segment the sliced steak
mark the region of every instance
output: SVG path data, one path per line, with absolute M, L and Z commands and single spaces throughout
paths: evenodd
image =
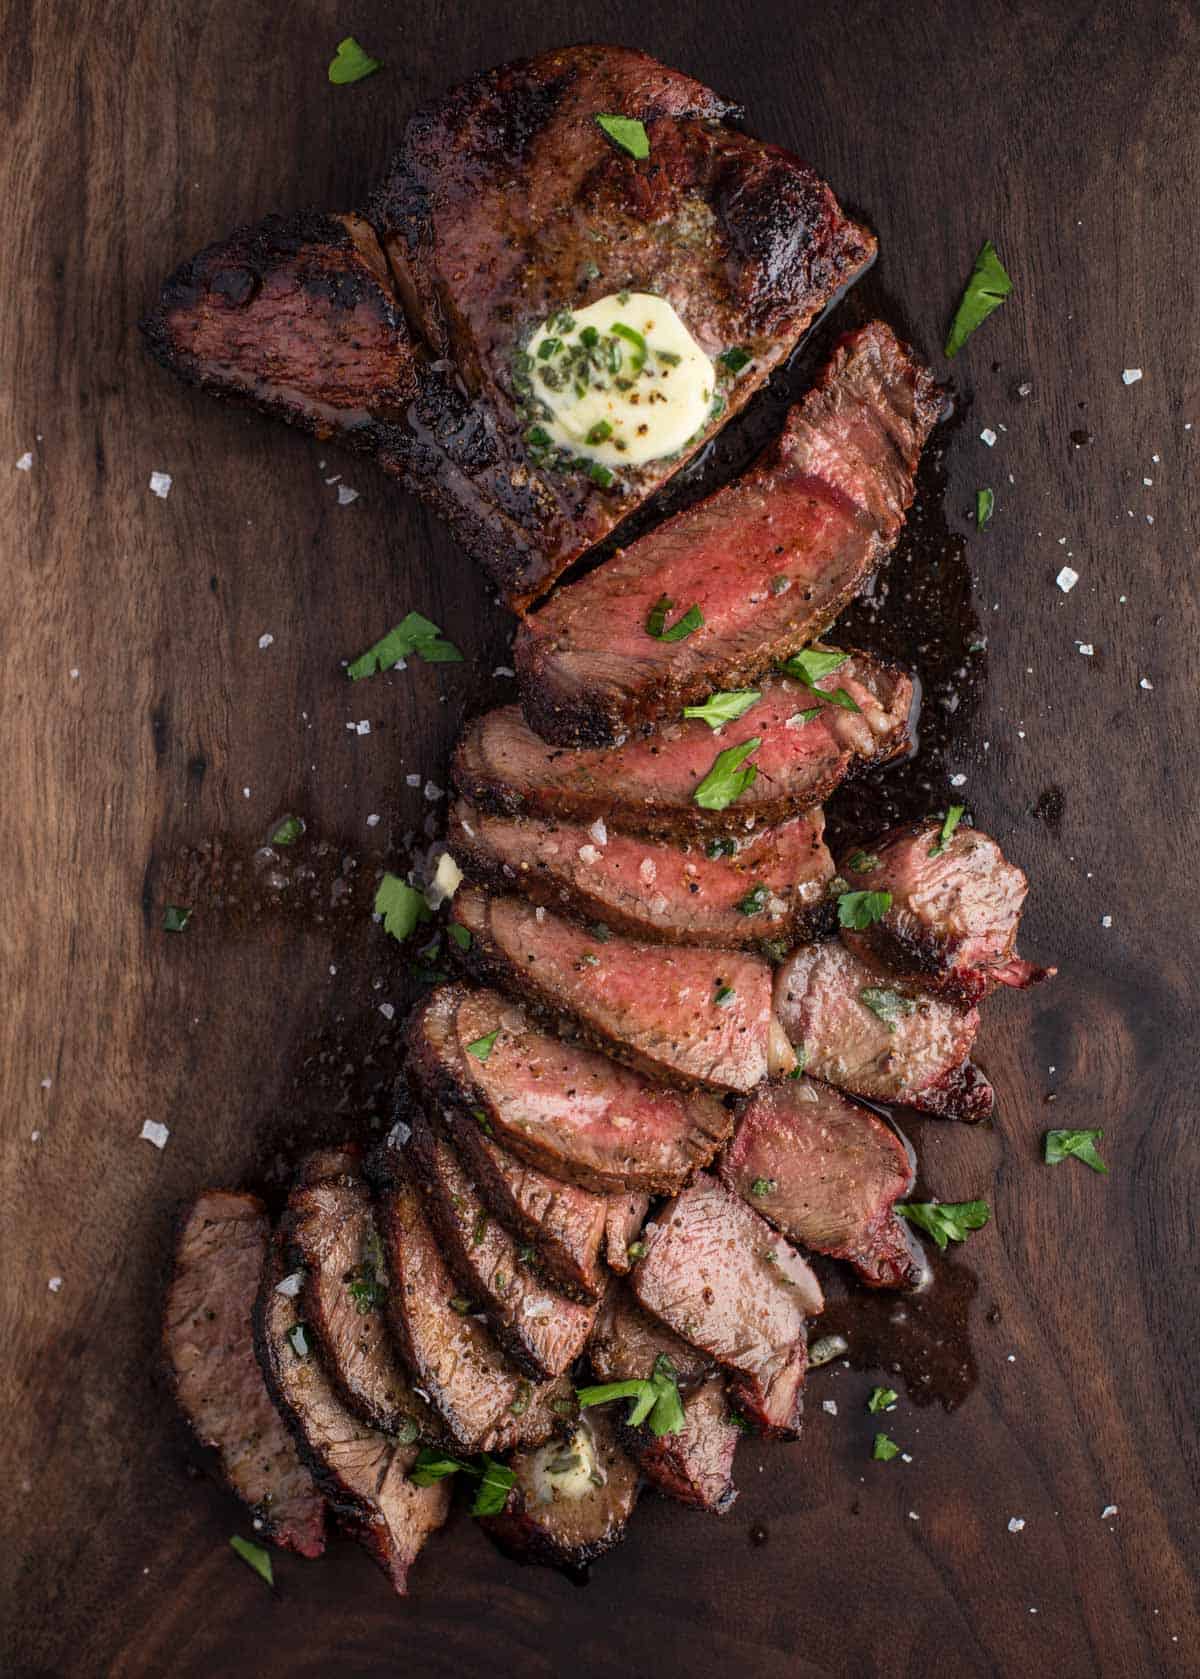
M 480 1521 L 505 1552 L 524 1560 L 578 1571 L 613 1547 L 623 1536 L 638 1495 L 638 1468 L 619 1443 L 612 1422 L 593 1411 L 581 1418 L 570 1439 L 554 1441 L 536 1450 L 516 1452 L 509 1461 L 516 1478 L 503 1513 Z
M 473 936 L 465 964 L 481 979 L 496 984 L 548 1014 L 570 1020 L 592 1041 L 647 1073 L 684 1087 L 704 1084 L 719 1091 L 748 1092 L 767 1074 L 772 1034 L 771 973 L 767 963 L 748 953 L 639 943 L 615 935 L 603 942 L 583 927 L 512 897 L 489 898 L 476 888 L 461 888 L 455 900 L 456 918 Z
M 456 860 L 471 879 L 498 893 L 516 890 L 526 899 L 628 936 L 681 944 L 751 948 L 765 940 L 798 943 L 811 929 L 813 915 L 835 870 L 823 840 L 824 818 L 820 809 L 752 834 L 731 856 L 709 857 L 702 841 L 654 841 L 609 829 L 602 820 L 587 826 L 546 820 L 494 817 L 460 801 L 451 812 L 448 840 Z
M 574 1301 L 552 1289 L 521 1259 L 518 1241 L 487 1211 L 454 1149 L 438 1135 L 424 1115 L 415 1120 L 407 1151 L 427 1197 L 426 1206 L 445 1258 L 472 1310 L 483 1312 L 500 1346 L 527 1376 L 543 1382 L 565 1371 L 585 1345 L 598 1308 Z
M 265 1266 L 255 1312 L 255 1343 L 259 1361 L 278 1410 L 288 1424 L 320 1488 L 345 1529 L 365 1545 L 388 1576 L 397 1594 L 406 1594 L 408 1573 L 429 1534 L 445 1523 L 451 1497 L 449 1482 L 419 1489 L 407 1478 L 419 1447 L 401 1444 L 358 1419 L 342 1403 L 303 1324 L 298 1298 L 278 1287 L 290 1273 L 284 1236 L 279 1235 L 273 1243 Z
M 201 1444 L 216 1449 L 224 1479 L 251 1510 L 261 1533 L 283 1547 L 308 1557 L 320 1556 L 325 1544 L 325 1504 L 269 1396 L 255 1357 L 252 1316 L 270 1236 L 270 1224 L 262 1202 L 253 1195 L 211 1189 L 199 1195 L 184 1211 L 179 1222 L 173 1275 L 165 1300 L 162 1341 L 179 1404 Z
M 809 1249 L 850 1263 L 869 1287 L 918 1288 L 929 1275 L 920 1248 L 892 1207 L 911 1191 L 915 1175 L 913 1159 L 899 1136 L 870 1110 L 845 1098 L 830 1086 L 805 1078 L 761 1085 L 745 1105 L 734 1137 L 718 1167 L 722 1180 L 751 1207 L 792 1240 Z
M 290 1196 L 284 1228 L 292 1260 L 302 1267 L 301 1306 L 303 1317 L 319 1347 L 323 1366 L 344 1404 L 363 1422 L 406 1443 L 437 1438 L 440 1431 L 426 1404 L 415 1393 L 392 1342 L 383 1308 L 386 1291 L 382 1254 L 369 1187 L 361 1171 L 361 1155 L 356 1148 L 320 1151 L 306 1159 Z
M 702 701 L 711 691 L 747 689 L 775 663 L 801 650 L 824 630 L 868 581 L 896 540 L 913 495 L 915 470 L 925 441 L 940 412 L 941 398 L 931 375 L 878 320 L 843 339 L 815 387 L 790 414 L 786 427 L 750 472 L 657 527 L 577 582 L 561 588 L 519 631 L 514 651 L 524 713 L 535 733 L 559 745 L 613 745 L 632 729 L 678 717 L 683 706 Z M 665 598 L 676 615 L 697 606 L 703 622 L 682 640 L 652 635 L 646 627 L 655 605 Z
M 469 1314 L 469 1302 L 463 1301 L 424 1212 L 421 1196 L 405 1170 L 392 1164 L 381 1185 L 378 1213 L 390 1283 L 387 1306 L 389 1322 L 417 1383 L 442 1418 L 454 1443 L 464 1452 L 503 1451 L 520 1442 L 538 1443 L 549 1437 L 559 1422 L 553 1404 L 571 1409 L 572 1393 L 569 1382 L 532 1386 L 503 1355 L 488 1331 Z
M 967 1007 L 975 1006 L 996 984 L 1024 988 L 1052 976 L 1056 970 L 1036 966 L 1016 956 L 1016 937 L 1028 885 L 1024 872 L 1005 860 L 996 842 L 975 829 L 958 827 L 943 849 L 940 843 L 941 824 L 936 819 L 888 835 L 871 846 L 856 848 L 841 866 L 851 889 L 891 894 L 891 908 L 864 931 L 842 930 L 846 945 L 867 964 L 898 974 L 924 989 Z
M 603 1383 L 629 1378 L 648 1379 L 659 1356 L 666 1356 L 672 1364 L 681 1387 L 695 1387 L 708 1379 L 718 1367 L 714 1357 L 681 1337 L 640 1307 L 628 1283 L 611 1283 L 596 1320 L 588 1348 L 588 1356 L 596 1381 Z
M 811 1075 L 852 1094 L 886 1102 L 897 1102 L 949 1118 L 979 1120 L 991 1114 L 995 1097 L 989 1082 L 968 1058 L 979 1026 L 978 1010 L 962 1011 L 947 1002 L 925 995 L 900 981 L 887 982 L 837 940 L 800 947 L 775 973 L 775 1007 L 792 1043 L 807 1056 L 805 1064 Z
M 538 1027 L 518 1005 L 491 991 L 471 991 L 455 985 L 436 989 L 413 1015 L 408 1031 L 409 1067 L 434 1104 L 456 1104 L 484 1115 L 470 1120 L 474 1133 L 486 1121 L 487 1133 L 523 1161 L 558 1179 L 597 1192 L 672 1192 L 711 1160 L 731 1131 L 732 1117 L 718 1099 L 705 1093 L 685 1093 L 652 1084 L 640 1074 Z M 485 1062 L 467 1051 L 468 1044 L 484 1042 L 498 1031 Z
M 566 749 L 549 745 L 532 732 L 515 705 L 495 710 L 474 721 L 460 741 L 454 759 L 454 781 L 460 793 L 476 807 L 502 816 L 552 819 L 588 825 L 599 819 L 621 830 L 712 841 L 745 836 L 757 827 L 778 826 L 798 812 L 819 805 L 851 771 L 887 761 L 909 748 L 913 685 L 908 675 L 855 651 L 835 673 L 818 681 L 816 692 L 782 676 L 768 676 L 757 687 L 763 698 L 717 737 L 703 719 L 676 720 L 613 749 Z M 694 802 L 695 789 L 711 770 L 718 752 L 756 738 L 763 742 L 750 758 L 758 773 L 752 785 L 724 810 L 707 810 Z M 821 697 L 842 687 L 860 708 L 854 713 Z M 819 705 L 817 717 L 805 715 Z
M 806 1319 L 824 1309 L 818 1281 L 800 1255 L 778 1234 L 713 1177 L 702 1176 L 670 1204 L 647 1229 L 647 1252 L 631 1274 L 639 1303 L 677 1333 L 716 1359 L 729 1372 L 733 1404 L 771 1436 L 792 1437 L 798 1429 L 807 1359 Z
M 650 1198 L 642 1193 L 613 1195 L 609 1201 L 605 1230 L 605 1257 L 609 1268 L 621 1275 L 628 1272 L 635 1256 L 629 1253 L 630 1245 L 638 1238 L 648 1210 Z

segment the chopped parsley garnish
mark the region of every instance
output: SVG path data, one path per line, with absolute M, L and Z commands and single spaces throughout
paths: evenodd
M 884 1462 L 890 1461 L 900 1454 L 901 1448 L 884 1433 L 880 1432 L 875 1435 L 872 1450 L 872 1460 Z
M 516 1479 L 515 1472 L 489 1455 L 484 1454 L 479 1486 L 470 1513 L 477 1517 L 498 1514 L 506 1505 L 509 1491 Z
M 611 930 L 603 923 L 588 924 L 587 931 L 597 942 L 604 943 L 611 942 L 614 936 Z
M 787 675 L 801 682 L 823 700 L 856 713 L 861 709 L 844 688 L 828 691 L 817 687 L 818 681 L 839 669 L 847 662 L 849 655 L 838 649 L 808 648 L 784 662 L 780 669 Z
M 721 811 L 734 802 L 753 785 L 757 777 L 757 768 L 752 765 L 742 768 L 744 761 L 763 744 L 761 737 L 752 737 L 750 740 L 725 749 L 717 755 L 711 769 L 693 792 L 693 802 L 705 809 Z
M 636 160 L 643 160 L 649 156 L 649 142 L 644 125 L 640 120 L 617 114 L 596 114 L 595 120 L 604 133 L 620 148 Z
M 348 676 L 354 682 L 393 667 L 415 653 L 427 663 L 463 662 L 463 655 L 453 644 L 444 639 L 439 628 L 421 614 L 412 612 L 375 644 L 348 666 Z
M 742 690 L 738 691 L 723 691 L 712 694 L 704 704 L 684 707 L 683 715 L 684 719 L 697 719 L 706 722 L 714 731 L 729 723 L 739 719 L 761 699 L 761 690 Z
M 174 905 L 167 905 L 164 910 L 163 923 L 163 930 L 174 932 L 182 932 L 188 924 L 193 913 L 192 908 Z
M 347 85 L 363 79 L 378 71 L 382 66 L 380 61 L 367 54 L 353 36 L 342 39 L 338 44 L 335 55 L 328 66 L 328 80 L 335 85 Z
M 976 490 L 976 519 L 977 527 L 981 532 L 990 521 L 994 510 L 994 494 L 990 488 Z
M 788 1076 L 794 1079 L 799 1079 L 803 1074 L 807 1066 L 809 1058 L 809 1053 L 805 1044 L 801 1043 L 792 1047 L 796 1058 L 796 1065 Z
M 859 1000 L 885 1024 L 890 1032 L 896 1032 L 899 1017 L 911 1015 L 917 1006 L 912 1000 L 891 989 L 867 986 L 859 990 Z
M 463 1470 L 470 1472 L 471 1465 L 462 1460 L 447 1456 L 431 1448 L 423 1448 L 418 1455 L 408 1477 L 416 1486 L 427 1487 Z
M 868 1398 L 867 1405 L 868 1411 L 874 1414 L 884 1411 L 898 1400 L 898 1392 L 889 1388 L 875 1387 Z
M 879 865 L 879 860 L 877 856 L 861 850 L 849 857 L 847 865 L 850 870 L 860 873 L 866 873 L 873 872 Z
M 990 1213 L 987 1203 L 982 1200 L 960 1203 L 929 1202 L 925 1203 L 895 1203 L 894 1211 L 934 1237 L 940 1250 L 945 1250 L 949 1241 L 964 1242 L 969 1231 L 981 1229 L 988 1221 Z
M 588 475 L 592 482 L 601 487 L 606 488 L 611 486 L 615 479 L 614 473 L 602 463 L 593 461 L 588 465 Z
M 270 1586 L 274 1586 L 272 1560 L 266 1548 L 234 1535 L 230 1540 L 231 1549 L 245 1562 Z
M 500 1028 L 496 1028 L 492 1032 L 473 1041 L 466 1046 L 467 1053 L 482 1063 L 486 1063 L 489 1058 L 500 1032 Z
M 761 883 L 754 886 L 735 906 L 738 913 L 748 917 L 760 914 L 767 908 L 769 895 L 767 887 Z
M 711 860 L 715 860 L 736 855 L 738 848 L 738 841 L 732 837 L 712 839 L 706 847 L 706 855 Z
M 381 916 L 385 930 L 399 941 L 406 940 L 420 924 L 430 919 L 430 912 L 423 893 L 389 872 L 385 874 L 378 888 L 374 902 L 375 913 Z
M 776 1180 L 760 1176 L 755 1178 L 750 1186 L 752 1195 L 759 1198 L 765 1197 L 773 1193 L 777 1188 Z
M 1107 1173 L 1109 1168 L 1097 1151 L 1096 1145 L 1103 1137 L 1103 1128 L 1089 1129 L 1063 1129 L 1049 1130 L 1044 1136 L 1044 1161 L 1049 1164 L 1057 1164 L 1072 1156 L 1079 1158 L 1096 1172 Z
M 470 1461 L 451 1457 L 429 1448 L 422 1448 L 409 1474 L 409 1479 L 417 1486 L 424 1487 L 432 1485 L 455 1474 L 462 1473 L 479 1481 L 471 1512 L 473 1516 L 497 1515 L 505 1506 L 509 1490 L 516 1479 L 515 1472 L 485 1452 Z
M 729 1007 L 736 1000 L 736 988 L 722 984 L 716 989 L 713 1000 L 716 1007 Z
M 627 1244 L 626 1252 L 630 1259 L 637 1260 L 645 1256 L 646 1250 L 646 1246 L 645 1242 L 639 1239 Z
M 270 836 L 269 843 L 274 846 L 287 847 L 296 842 L 303 834 L 305 830 L 305 824 L 302 818 L 290 814 L 280 822 Z
M 607 420 L 601 419 L 594 424 L 589 430 L 585 440 L 588 445 L 598 445 L 612 436 L 612 426 Z
M 677 1373 L 670 1359 L 663 1353 L 656 1358 L 652 1377 L 648 1380 L 633 1379 L 575 1390 L 580 1408 L 626 1398 L 632 1401 L 626 1420 L 629 1427 L 639 1427 L 645 1422 L 654 1436 L 680 1433 L 684 1424 L 684 1416 L 676 1379 Z
M 752 356 L 748 351 L 739 346 L 733 346 L 722 353 L 718 358 L 719 362 L 730 372 L 736 375 L 750 363 Z
M 645 625 L 646 633 L 656 639 L 671 643 L 683 640 L 703 625 L 704 620 L 698 604 L 693 604 L 670 628 L 666 627 L 667 614 L 673 610 L 674 602 L 664 594 L 656 602 L 648 614 Z
M 1012 281 L 1003 266 L 990 240 L 983 243 L 955 314 L 945 346 L 946 358 L 953 358 L 971 335 L 1009 295 L 1012 289 Z
M 360 1315 L 365 1315 L 384 1306 L 387 1297 L 385 1288 L 378 1278 L 374 1265 L 366 1261 L 349 1271 L 345 1279 L 348 1291 Z
M 942 854 L 946 849 L 958 826 L 965 811 L 965 805 L 950 805 L 938 838 L 930 849 L 928 855 L 934 857 Z
M 465 951 L 471 948 L 472 936 L 469 930 L 460 924 L 452 922 L 448 926 L 447 930 L 450 937 L 457 947 Z
M 892 906 L 892 895 L 885 891 L 852 891 L 840 894 L 838 898 L 838 910 L 839 924 L 843 927 L 856 930 L 863 930 L 881 919 Z
M 644 366 L 647 354 L 647 346 L 644 336 L 635 329 L 622 322 L 615 322 L 611 328 L 612 335 L 622 339 L 632 347 L 633 353 L 630 362 L 630 370 L 635 376 Z

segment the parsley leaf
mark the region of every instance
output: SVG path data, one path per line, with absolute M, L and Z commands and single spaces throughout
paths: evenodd
M 754 886 L 735 906 L 737 912 L 748 917 L 761 914 L 767 907 L 769 895 L 766 886 L 760 883 Z
M 977 1200 L 963 1203 L 928 1202 L 924 1203 L 895 1203 L 894 1211 L 933 1236 L 940 1250 L 946 1250 L 949 1241 L 964 1242 L 969 1231 L 980 1229 L 988 1222 L 990 1211 L 985 1201 Z
M 458 1473 L 463 1473 L 480 1481 L 470 1513 L 475 1516 L 498 1514 L 504 1507 L 509 1489 L 516 1479 L 514 1471 L 488 1454 L 482 1454 L 473 1462 L 449 1456 L 430 1448 L 422 1448 L 409 1473 L 409 1480 L 419 1487 L 427 1487 Z
M 718 754 L 710 770 L 693 792 L 693 801 L 703 809 L 724 810 L 753 785 L 757 777 L 756 766 L 740 767 L 747 758 L 762 745 L 762 737 L 753 737 L 748 741 L 727 748 Z
M 301 817 L 290 815 L 281 821 L 270 836 L 269 844 L 283 847 L 289 846 L 301 837 L 305 830 L 305 823 Z
M 892 906 L 892 895 L 885 891 L 855 891 L 841 893 L 838 898 L 838 908 L 839 924 L 843 927 L 858 930 L 865 929 L 883 917 Z
M 1103 1138 L 1103 1129 L 1065 1129 L 1049 1130 L 1044 1136 L 1044 1159 L 1046 1164 L 1057 1164 L 1072 1156 L 1078 1157 L 1096 1172 L 1106 1173 L 1110 1170 L 1094 1146 Z
M 453 644 L 443 638 L 439 628 L 421 614 L 412 612 L 375 644 L 348 666 L 348 676 L 354 682 L 393 667 L 415 653 L 428 663 L 463 662 L 463 655 Z
M 428 921 L 431 916 L 423 893 L 389 872 L 385 873 L 377 891 L 374 903 L 375 913 L 382 916 L 385 931 L 400 941 L 407 939 L 420 923 Z
M 497 1514 L 504 1509 L 508 1497 L 508 1493 L 516 1478 L 514 1471 L 488 1454 L 484 1454 L 479 1486 L 470 1513 L 477 1517 Z
M 647 634 L 664 642 L 673 643 L 685 639 L 704 624 L 704 620 L 698 604 L 693 604 L 668 630 L 665 626 L 667 614 L 673 609 L 674 603 L 664 594 L 656 602 L 646 619 L 645 628 Z
M 750 363 L 752 356 L 748 351 L 739 346 L 734 346 L 721 353 L 717 358 L 732 374 L 736 375 Z
M 457 947 L 465 951 L 471 949 L 472 937 L 470 930 L 458 923 L 450 922 L 447 929 L 450 937 Z
M 942 825 L 939 837 L 929 851 L 928 856 L 933 857 L 943 854 L 946 849 L 958 826 L 965 811 L 965 805 L 958 804 L 950 806 Z
M 1012 289 L 1012 280 L 1004 268 L 992 243 L 989 239 L 982 246 L 956 311 L 945 346 L 946 358 L 953 358 L 973 332 L 1005 301 Z
M 703 705 L 685 707 L 683 713 L 684 719 L 698 719 L 708 723 L 714 731 L 726 724 L 738 720 L 761 699 L 761 691 L 754 690 L 725 691 L 712 694 Z
M 730 1007 L 735 1000 L 737 994 L 735 988 L 727 985 L 719 985 L 715 992 L 713 1001 L 716 1006 L 723 1007 Z
M 898 1017 L 911 1015 L 917 1006 L 912 1000 L 891 989 L 867 986 L 859 991 L 859 1000 L 887 1025 L 889 1032 L 896 1032 Z
M 872 872 L 879 867 L 879 858 L 860 849 L 847 860 L 847 869 L 862 874 Z
M 642 121 L 617 114 L 596 114 L 595 121 L 610 140 L 636 160 L 643 160 L 649 156 L 649 141 Z
M 626 1420 L 629 1427 L 638 1427 L 646 1422 L 655 1436 L 680 1433 L 684 1424 L 684 1415 L 677 1384 L 675 1367 L 666 1355 L 660 1354 L 656 1359 L 650 1380 L 630 1379 L 576 1390 L 576 1397 L 581 1408 L 627 1398 L 632 1401 Z
M 844 688 L 828 691 L 817 687 L 817 682 L 840 668 L 847 662 L 849 655 L 838 649 L 808 648 L 784 662 L 780 669 L 787 675 L 797 679 L 824 701 L 856 713 L 861 709 Z
M 750 1187 L 751 1194 L 757 1198 L 763 1198 L 773 1193 L 777 1188 L 776 1180 L 760 1176 L 753 1180 Z
M 193 912 L 192 908 L 173 905 L 167 905 L 164 910 L 163 923 L 163 931 L 182 932 L 188 924 Z
M 489 1058 L 500 1032 L 499 1026 L 490 1033 L 473 1041 L 466 1046 L 467 1053 L 482 1063 L 486 1063 Z
M 234 1535 L 230 1540 L 230 1544 L 235 1553 L 253 1569 L 270 1586 L 274 1586 L 272 1561 L 269 1553 L 264 1547 Z
M 867 1402 L 867 1409 L 873 1414 L 884 1411 L 898 1400 L 898 1393 L 894 1390 L 877 1386 L 872 1391 Z
M 890 1461 L 900 1454 L 900 1447 L 883 1432 L 875 1434 L 872 1451 L 872 1460 L 884 1462 Z
M 976 490 L 976 516 L 977 528 L 981 531 L 987 526 L 991 519 L 994 509 L 994 494 L 990 488 Z
M 338 43 L 336 53 L 328 68 L 328 80 L 335 85 L 344 85 L 356 82 L 374 73 L 382 67 L 381 62 L 367 54 L 353 36 L 345 38 Z

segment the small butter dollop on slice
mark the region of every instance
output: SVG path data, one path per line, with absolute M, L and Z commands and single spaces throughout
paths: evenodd
M 604 1481 L 604 1475 L 599 1466 L 592 1431 L 586 1424 L 581 1424 L 568 1441 L 553 1440 L 538 1451 L 531 1466 L 534 1495 L 537 1503 L 573 1502 L 585 1497 Z

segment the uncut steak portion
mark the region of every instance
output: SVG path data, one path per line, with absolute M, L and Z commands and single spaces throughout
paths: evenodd
M 176 1398 L 201 1444 L 217 1449 L 223 1478 L 253 1512 L 259 1532 L 280 1546 L 308 1557 L 321 1556 L 325 1542 L 325 1503 L 268 1393 L 255 1355 L 252 1316 L 270 1238 L 270 1224 L 263 1203 L 254 1195 L 211 1189 L 198 1195 L 180 1216 L 173 1274 L 165 1300 L 162 1336 Z
M 451 812 L 448 841 L 457 862 L 470 878 L 496 892 L 518 890 L 524 898 L 620 933 L 672 943 L 751 948 L 765 939 L 794 944 L 803 938 L 834 874 L 833 861 L 823 840 L 824 816 L 819 809 L 753 834 L 730 856 L 710 858 L 702 842 L 656 841 L 609 829 L 602 819 L 587 826 L 556 821 L 495 817 L 459 801 Z
M 798 1430 L 807 1360 L 806 1320 L 823 1310 L 823 1296 L 814 1274 L 790 1244 L 714 1177 L 702 1176 L 660 1213 L 647 1237 L 647 1252 L 631 1272 L 634 1292 L 643 1307 L 727 1369 L 734 1405 L 769 1435 L 788 1439 Z
M 910 980 L 916 986 L 969 1008 L 980 1002 L 996 984 L 1023 989 L 1054 975 L 1055 969 L 1039 967 L 1018 957 L 1015 948 L 1021 912 L 1029 886 L 1023 871 L 1006 861 L 996 842 L 974 828 L 958 827 L 943 848 L 940 843 L 941 823 L 934 819 L 891 833 L 869 846 L 854 850 L 840 868 L 852 890 L 889 893 L 892 902 L 883 916 L 864 931 L 842 930 L 843 941 L 862 961 Z
M 791 411 L 784 431 L 748 473 L 657 527 L 577 582 L 562 587 L 517 633 L 515 659 L 525 716 L 536 733 L 557 744 L 612 745 L 632 729 L 677 716 L 685 704 L 702 702 L 712 690 L 744 690 L 775 663 L 796 653 L 820 634 L 863 587 L 894 544 L 913 496 L 916 467 L 925 441 L 940 412 L 941 398 L 931 375 L 878 320 L 844 338 L 812 391 Z M 696 605 L 704 621 L 681 641 L 652 636 L 646 626 L 652 610 L 664 597 L 672 603 L 671 619 Z
M 497 709 L 472 722 L 459 743 L 452 766 L 456 788 L 473 805 L 501 816 L 556 819 L 588 824 L 600 819 L 620 829 L 713 842 L 785 822 L 796 813 L 819 805 L 849 774 L 887 761 L 909 749 L 913 685 L 908 674 L 854 651 L 836 672 L 818 681 L 817 692 L 776 674 L 757 684 L 762 700 L 716 736 L 704 720 L 677 720 L 611 750 L 561 748 L 547 744 L 529 728 L 516 706 Z M 724 810 L 706 810 L 692 797 L 720 751 L 753 738 L 763 743 L 748 759 L 758 770 L 754 783 Z M 841 688 L 860 708 L 854 713 L 822 697 Z M 817 717 L 804 716 L 819 705 Z
M 793 1044 L 807 1053 L 806 1068 L 813 1076 L 851 1094 L 885 1102 L 897 1102 L 945 1117 L 974 1121 L 988 1117 L 994 1107 L 994 1093 L 986 1078 L 968 1058 L 979 1026 L 978 1010 L 962 1010 L 897 980 L 888 981 L 836 940 L 800 947 L 775 972 L 775 1003 L 777 1015 Z
M 707 1165 L 730 1133 L 733 1118 L 718 1098 L 703 1092 L 686 1093 L 652 1083 L 637 1072 L 540 1028 L 520 1006 L 492 991 L 445 985 L 432 992 L 414 1013 L 407 1031 L 410 1073 L 434 1104 L 457 1104 L 468 1111 L 476 1138 L 486 1123 L 486 1136 L 550 1177 L 602 1194 L 629 1191 L 669 1193 L 681 1187 L 697 1168 Z M 468 1052 L 467 1045 L 488 1040 L 497 1031 L 485 1061 Z
M 747 1093 L 766 1075 L 778 1026 L 772 1013 L 771 970 L 763 960 L 742 952 L 645 944 L 614 936 L 601 941 L 585 928 L 511 897 L 489 898 L 475 888 L 463 887 L 455 898 L 455 915 L 473 939 L 463 961 L 475 973 L 547 1013 L 570 1020 L 592 1040 L 643 1071 L 683 1087 L 703 1085 L 722 1092 Z
M 800 1246 L 850 1263 L 870 1287 L 915 1288 L 924 1282 L 929 1274 L 921 1250 L 892 1207 L 912 1189 L 916 1170 L 910 1153 L 896 1133 L 868 1109 L 847 1099 L 829 1086 L 806 1078 L 763 1084 L 745 1104 L 733 1139 L 718 1165 L 721 1180 L 758 1213 Z

